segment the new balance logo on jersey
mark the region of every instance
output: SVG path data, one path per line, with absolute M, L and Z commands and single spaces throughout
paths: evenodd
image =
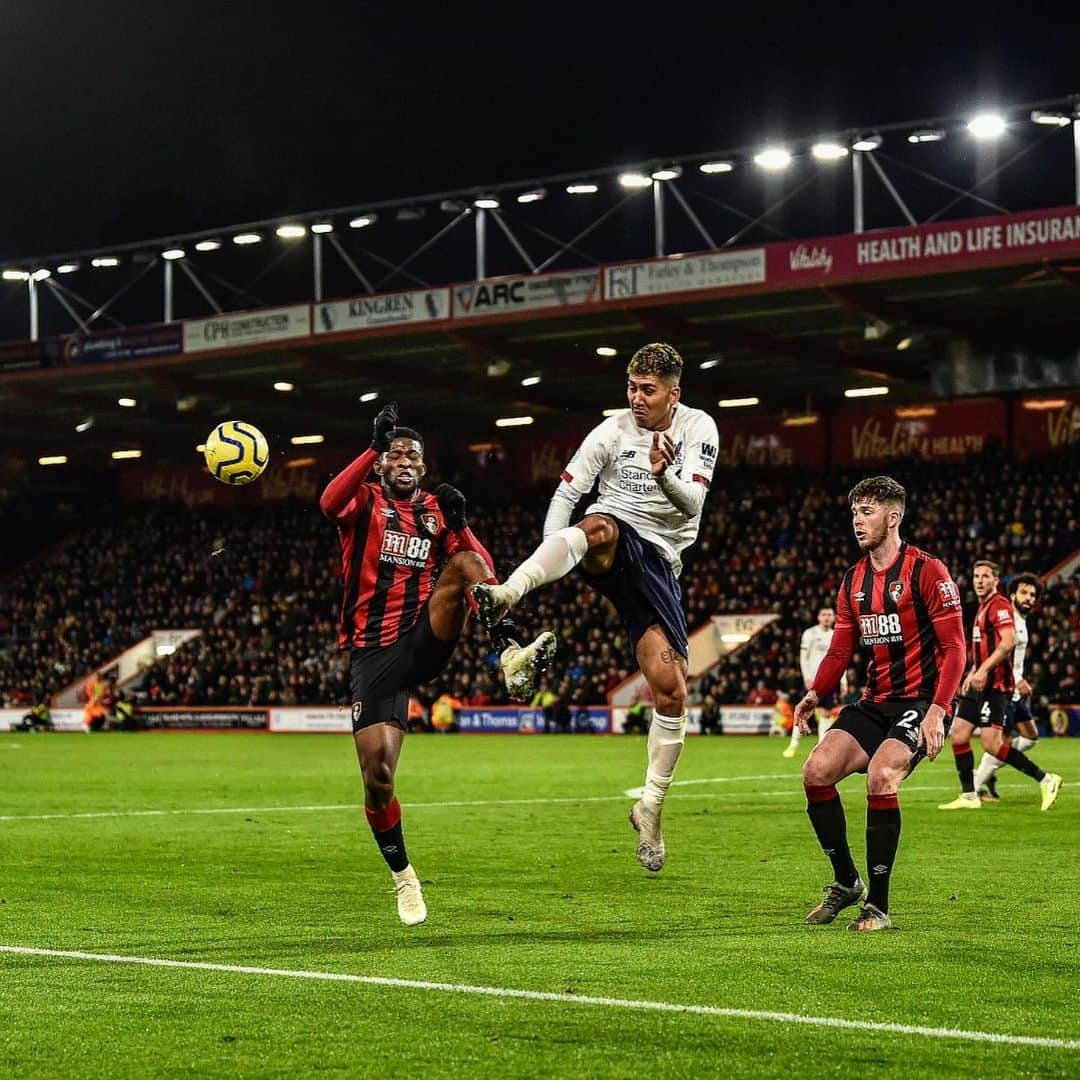
M 619 460 L 627 460 L 632 459 L 636 456 L 636 451 L 632 449 L 621 451 L 619 456 Z
M 899 614 L 894 612 L 889 614 L 870 614 L 860 616 L 860 632 L 864 644 L 869 645 L 880 644 L 902 640 L 902 628 Z
M 384 534 L 381 552 L 381 558 L 395 563 L 422 566 L 426 564 L 432 543 L 431 539 L 388 530 Z

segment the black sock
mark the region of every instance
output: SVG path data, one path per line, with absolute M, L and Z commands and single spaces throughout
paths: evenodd
M 520 641 L 517 628 L 512 618 L 507 614 L 492 628 L 489 635 L 497 650 L 502 651 L 511 644 L 511 641 Z
M 1022 752 L 1010 746 L 1005 762 L 1040 783 L 1045 776 L 1045 772 Z
M 953 744 L 956 768 L 961 782 L 961 789 L 963 793 L 974 793 L 975 789 L 974 782 L 974 756 L 969 744 L 965 743 L 961 745 Z
M 901 815 L 897 794 L 868 795 L 866 839 L 869 885 L 867 901 L 883 912 L 888 912 L 890 878 L 896 855 L 901 829 Z
M 402 872 L 409 864 L 402 831 L 400 804 L 395 797 L 385 810 L 375 810 L 365 806 L 365 812 L 375 840 L 385 860 L 392 871 Z
M 833 785 L 818 787 L 806 785 L 807 802 L 807 812 L 823 851 L 832 863 L 835 879 L 841 885 L 852 886 L 858 877 L 846 838 L 846 821 L 842 804 Z

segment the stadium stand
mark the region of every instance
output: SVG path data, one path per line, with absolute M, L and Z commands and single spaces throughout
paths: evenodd
M 73 533 L 0 583 L 0 699 L 18 706 L 61 689 L 157 628 L 198 627 L 203 635 L 151 667 L 138 694 L 152 704 L 251 705 L 342 703 L 348 698 L 346 657 L 335 648 L 339 594 L 337 537 L 315 506 L 293 502 L 238 512 L 161 503 L 136 505 L 107 522 Z M 812 473 L 790 470 L 743 470 L 735 487 L 720 474 L 706 506 L 700 540 L 688 557 L 683 585 L 692 629 L 716 612 L 776 612 L 780 618 L 703 680 L 695 696 L 710 705 L 742 703 L 781 691 L 799 694 L 798 636 L 822 604 L 832 603 L 842 572 L 853 559 L 845 494 L 860 476 L 850 471 Z M 1079 453 L 1076 448 L 1041 462 L 1016 463 L 993 450 L 963 466 L 901 462 L 888 469 L 910 489 L 905 538 L 942 557 L 963 586 L 977 557 L 999 560 L 1005 576 L 1027 570 L 1045 574 L 1080 544 L 1074 489 Z M 576 575 L 526 600 L 519 610 L 524 630 L 551 627 L 563 642 L 550 689 L 564 705 L 602 704 L 631 667 L 622 629 L 614 615 Z M 1055 701 L 1079 696 L 1080 590 L 1075 582 L 1052 582 L 1032 628 L 1035 693 Z M 528 554 L 540 532 L 546 500 L 542 494 L 520 505 L 473 506 L 471 518 L 503 574 Z M 505 703 L 492 650 L 480 633 L 466 635 L 443 682 L 422 688 L 428 702 L 444 691 L 469 704 Z

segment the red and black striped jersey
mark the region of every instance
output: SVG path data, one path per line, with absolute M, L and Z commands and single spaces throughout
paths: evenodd
M 1008 629 L 1016 631 L 1012 602 L 1002 594 L 995 592 L 980 604 L 972 626 L 970 657 L 973 668 L 979 668 L 993 652 L 999 643 L 1002 631 Z M 1011 693 L 1015 688 L 1015 680 L 1010 656 L 1006 657 L 991 670 L 987 680 L 987 688 Z
M 886 569 L 875 570 L 868 554 L 845 573 L 838 595 L 836 624 L 832 644 L 813 684 L 819 696 L 830 692 L 851 658 L 857 638 L 869 655 L 864 699 L 879 703 L 924 700 L 947 707 L 956 691 L 963 668 L 964 645 L 960 593 L 943 562 L 902 541 L 895 561 Z
M 381 483 L 363 482 L 378 454 L 369 450 L 330 483 L 320 502 L 324 513 L 337 525 L 342 551 L 343 600 L 341 605 L 339 646 L 373 647 L 390 645 L 414 626 L 432 592 L 439 569 L 448 558 L 459 551 L 474 550 L 491 566 L 490 556 L 469 530 L 449 530 L 434 494 L 418 489 L 410 500 L 389 499 Z

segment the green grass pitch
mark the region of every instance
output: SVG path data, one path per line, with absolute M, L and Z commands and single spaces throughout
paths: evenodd
M 1074 1077 L 1080 1074 L 1077 842 L 1080 830 L 1080 741 L 1044 740 L 1032 755 L 1068 781 L 1054 809 L 1040 813 L 1036 785 L 1011 769 L 999 772 L 1002 803 L 964 814 L 936 810 L 957 788 L 950 752 L 918 770 L 901 794 L 904 828 L 891 905 L 899 932 L 865 935 L 801 924 L 830 875 L 806 820 L 797 760 L 783 760 L 779 739 L 691 738 L 664 813 L 669 865 L 652 877 L 636 864 L 624 790 L 642 783 L 645 742 L 634 737 L 409 736 L 398 775 L 409 852 L 425 885 L 429 922 L 411 930 L 399 925 L 386 871 L 358 807 L 363 795 L 348 736 L 158 735 L 0 736 L 0 945 L 554 993 L 555 1001 L 263 974 L 195 970 L 0 952 L 0 1075 L 10 1077 L 415 1076 L 1005 1076 Z M 582 997 L 621 999 L 1063 1040 L 1074 1045 L 1032 1046 L 941 1037 L 925 1031 L 825 1027 L 766 1017 L 646 1010 L 580 1001 Z M 865 800 L 860 777 L 842 785 L 854 850 L 861 865 Z

